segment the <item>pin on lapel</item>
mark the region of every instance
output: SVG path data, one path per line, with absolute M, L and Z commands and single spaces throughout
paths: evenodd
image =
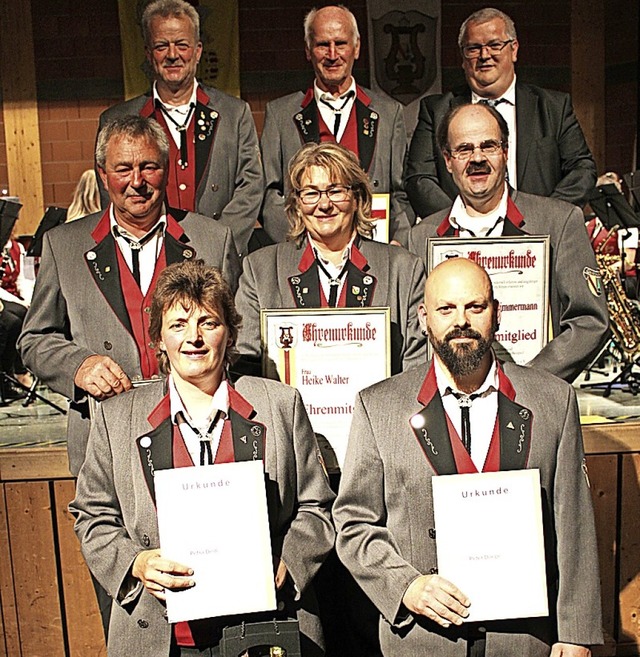
M 139 443 L 142 448 L 147 449 L 151 446 L 152 442 L 151 438 L 148 436 L 144 436 L 140 439 Z

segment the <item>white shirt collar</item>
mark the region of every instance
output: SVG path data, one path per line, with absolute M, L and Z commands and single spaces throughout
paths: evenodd
M 110 204 L 109 210 L 110 230 L 113 236 L 117 239 L 118 237 L 123 236 L 130 240 L 137 242 L 144 240 L 145 236 L 157 230 L 160 225 L 163 229 L 158 233 L 164 233 L 166 228 L 167 218 L 165 208 L 163 207 L 162 212 L 156 224 L 144 235 L 140 237 L 136 237 L 119 224 L 118 223 L 115 216 L 115 212 L 113 204 Z
M 438 356 L 435 354 L 433 359 L 437 386 L 440 396 L 444 397 L 450 389 L 454 392 L 464 394 L 456 386 L 450 374 L 441 363 Z M 485 379 L 480 387 L 472 393 L 481 395 L 493 386 L 497 392 L 499 388 L 499 383 L 496 359 L 492 351 L 492 363 Z
M 512 82 L 503 95 L 494 100 L 499 100 L 501 99 L 509 103 L 510 105 L 515 106 L 516 102 L 516 92 L 515 88 L 516 84 L 516 76 L 515 73 Z M 485 98 L 479 95 L 472 91 L 471 94 L 471 101 L 474 105 Z
M 501 235 L 505 218 L 507 213 L 508 201 L 508 187 L 505 182 L 504 190 L 500 201 L 496 208 L 488 213 L 480 216 L 470 216 L 467 212 L 466 206 L 460 195 L 457 196 L 451 208 L 449 219 L 451 225 L 460 231 L 461 236 L 469 236 L 484 237 L 496 235 Z
M 174 112 L 180 114 L 187 115 L 192 104 L 195 106 L 197 97 L 197 91 L 198 85 L 197 80 L 194 79 L 192 93 L 188 102 L 177 106 L 164 103 L 157 92 L 157 82 L 153 82 L 153 94 L 154 106 L 159 102 L 167 112 Z
M 351 80 L 351 84 L 347 90 L 336 98 L 330 93 L 320 89 L 315 78 L 313 83 L 314 95 L 317 105 L 321 99 L 331 104 L 337 102 L 344 101 L 348 94 L 352 92 L 352 98 L 355 98 L 356 92 L 356 85 L 355 80 L 352 75 Z
M 224 417 L 228 417 L 229 411 L 229 396 L 228 381 L 223 379 L 212 397 L 208 412 L 205 417 L 195 418 L 191 418 L 183 403 L 172 377 L 168 377 L 168 387 L 170 399 L 171 418 L 173 423 L 177 425 L 177 414 L 182 413 L 185 420 L 191 425 L 199 429 L 203 427 L 206 429 L 218 411 L 222 412 Z

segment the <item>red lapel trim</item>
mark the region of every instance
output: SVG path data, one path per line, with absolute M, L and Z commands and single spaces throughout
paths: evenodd
M 492 437 L 482 470 L 482 472 L 496 472 L 500 470 L 500 440 L 499 417 L 499 408 L 494 427 Z
M 111 204 L 109 204 L 98 223 L 91 233 L 92 238 L 98 243 L 102 241 L 110 232 L 110 216 Z
M 249 419 L 254 413 L 254 408 L 236 389 L 229 384 L 228 388 L 229 392 L 229 407 L 246 419 Z
M 509 195 L 508 197 L 506 219 L 519 229 L 524 222 L 524 218 L 522 214 L 517 207 Z
M 170 399 L 169 394 L 167 391 L 163 397 L 153 410 L 152 410 L 147 419 L 153 429 L 155 429 L 165 420 L 170 417 Z
M 449 230 L 454 230 L 454 236 L 458 237 L 458 233 L 457 229 L 454 229 L 450 222 L 450 211 L 438 227 L 437 232 L 438 237 L 446 236 Z
M 312 85 L 307 91 L 301 103 L 301 108 L 304 108 L 308 106 L 314 98 L 314 90 Z
M 315 256 L 312 247 L 308 239 L 307 242 L 306 247 L 300 260 L 298 265 L 298 269 L 301 273 L 305 273 L 315 262 Z
M 514 401 L 516 396 L 516 392 L 509 378 L 505 374 L 501 363 L 496 358 L 497 371 L 498 375 L 499 387 L 499 391 L 512 401 Z
M 205 105 L 208 105 L 210 101 L 210 97 L 208 95 L 204 90 L 200 84 L 197 85 L 196 98 L 197 102 L 199 102 Z
M 151 117 L 155 113 L 155 108 L 153 95 L 153 91 L 151 91 L 151 94 L 139 112 L 140 116 L 147 118 Z
M 416 399 L 425 407 L 429 404 L 438 391 L 434 363 L 432 359 L 429 369 Z
M 350 256 L 350 260 L 356 267 L 362 271 L 365 271 L 365 268 L 368 268 L 368 262 L 366 258 L 359 249 L 357 245 L 358 241 L 358 237 L 353 243 L 351 249 Z
M 371 102 L 371 99 L 359 85 L 356 85 L 356 96 L 364 105 L 369 106 Z
M 166 230 L 168 234 L 172 236 L 175 240 L 181 241 L 181 238 L 186 235 L 184 231 L 178 222 L 167 212 L 166 215 L 167 221 Z
M 445 410 L 445 415 L 449 437 L 451 444 L 456 470 L 458 474 L 468 474 L 477 473 L 478 471 L 470 455 L 465 448 L 453 424 Z

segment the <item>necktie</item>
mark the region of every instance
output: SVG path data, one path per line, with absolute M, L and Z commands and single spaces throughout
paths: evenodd
M 463 393 L 456 392 L 452 390 L 452 393 L 457 400 L 461 411 L 461 437 L 464 447 L 471 456 L 471 437 L 470 414 L 470 408 L 473 401 L 481 395 L 475 393 L 470 395 Z
M 137 240 L 123 233 L 123 231 L 118 229 L 118 234 L 130 245 L 132 260 L 132 273 L 135 280 L 139 287 L 141 283 L 140 276 L 139 253 L 142 247 L 154 237 L 158 231 L 160 226 L 159 223 L 156 227 L 139 240 Z
M 501 103 L 507 103 L 506 99 L 502 98 L 496 99 L 487 99 L 483 98 L 478 101 L 478 104 L 481 104 L 494 108 Z
M 195 104 L 191 102 L 185 121 L 181 124 L 173 118 L 169 112 L 160 104 L 159 106 L 164 116 L 176 126 L 180 136 L 180 165 L 183 170 L 188 166 L 188 155 L 187 132 L 187 128 L 191 117 L 195 109 Z
M 322 263 L 319 258 L 316 259 L 318 266 L 327 277 L 330 286 L 329 293 L 330 291 L 328 302 L 329 307 L 336 307 L 337 303 L 337 296 L 341 281 L 347 271 L 349 260 L 346 261 L 342 269 L 336 278 L 332 278 L 327 270 Z
M 333 133 L 337 140 L 338 131 L 340 126 L 342 112 L 346 105 L 353 96 L 354 92 L 350 90 L 346 95 L 341 98 L 345 100 L 340 107 L 335 107 L 332 103 L 325 99 L 321 97 L 321 102 L 331 109 L 334 113 L 334 122 Z

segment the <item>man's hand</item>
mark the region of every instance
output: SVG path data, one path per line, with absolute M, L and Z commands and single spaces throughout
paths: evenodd
M 425 575 L 417 578 L 410 584 L 403 597 L 403 603 L 413 613 L 425 616 L 446 628 L 453 624 L 460 625 L 469 614 L 467 607 L 471 606 L 470 601 L 457 587 L 447 580 L 437 575 Z
M 284 562 L 280 559 L 278 559 L 275 576 L 275 585 L 277 590 L 281 589 L 285 582 L 288 574 L 288 570 Z
M 128 377 L 117 363 L 107 356 L 94 355 L 86 358 L 77 370 L 74 380 L 75 385 L 84 390 L 100 401 L 131 389 L 132 385 Z
M 574 644 L 560 643 L 555 643 L 552 647 L 550 657 L 591 657 L 591 650 L 584 646 Z
M 165 601 L 164 589 L 176 590 L 191 588 L 196 584 L 190 577 L 194 574 L 192 569 L 179 563 L 161 557 L 159 548 L 140 552 L 134 560 L 132 568 L 132 575 L 141 581 L 148 592 L 159 600 Z

